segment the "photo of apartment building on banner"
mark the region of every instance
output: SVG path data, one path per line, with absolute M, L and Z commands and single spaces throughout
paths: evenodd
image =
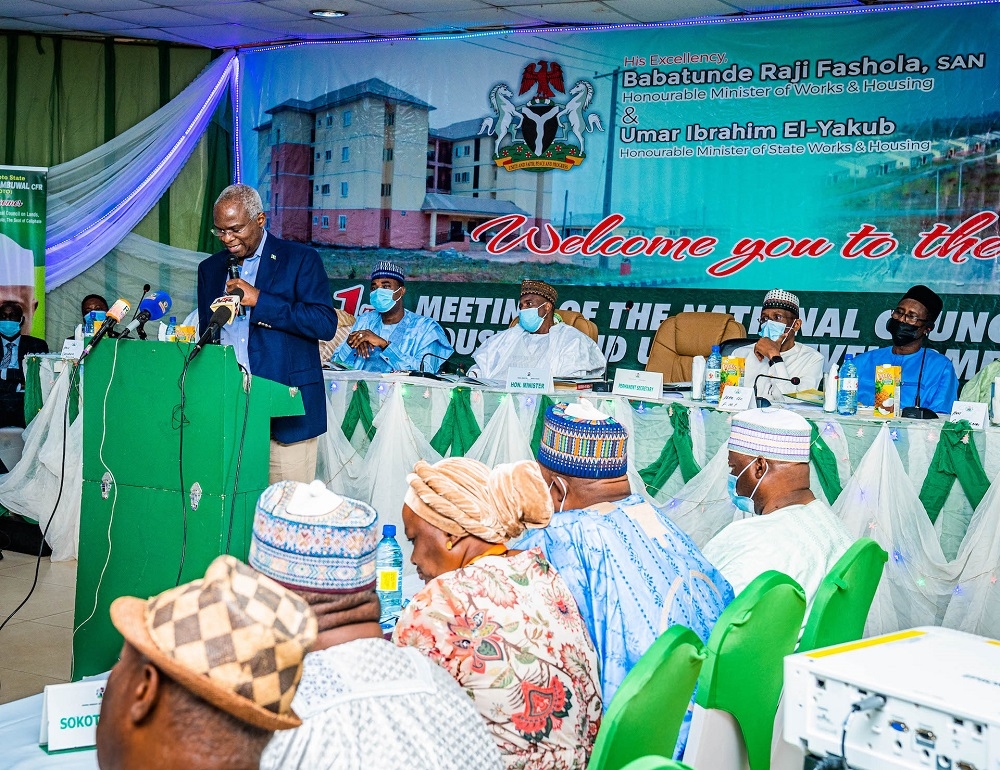
M 309 101 L 289 99 L 264 111 L 271 119 L 257 127 L 259 188 L 269 217 L 269 228 L 284 239 L 337 247 L 373 247 L 398 250 L 473 250 L 486 257 L 484 243 L 470 243 L 469 233 L 478 225 L 501 215 L 518 214 L 528 217 L 528 225 L 542 226 L 551 220 L 552 174 L 502 170 L 494 160 L 497 137 L 482 130 L 485 116 L 431 129 L 432 105 L 375 77 L 327 93 Z

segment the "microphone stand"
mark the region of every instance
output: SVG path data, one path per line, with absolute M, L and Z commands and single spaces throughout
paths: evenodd
M 420 363 L 419 370 L 408 370 L 407 376 L 447 382 L 447 380 L 435 373 L 425 371 L 424 367 L 426 359 L 430 357 L 446 362 L 448 359 L 429 352 L 422 355 Z
M 917 388 L 914 405 L 902 409 L 900 415 L 904 418 L 924 420 L 938 419 L 938 415 L 933 410 L 920 406 L 920 395 L 922 379 L 922 374 L 926 357 L 926 347 L 924 347 L 919 371 Z
M 799 385 L 801 381 L 799 377 L 785 378 L 763 373 L 755 377 L 753 388 L 756 399 L 756 404 L 757 408 L 763 408 L 772 406 L 771 402 L 767 399 L 758 395 L 757 387 L 760 379 L 763 378 L 778 381 L 783 381 L 788 382 L 794 385 Z

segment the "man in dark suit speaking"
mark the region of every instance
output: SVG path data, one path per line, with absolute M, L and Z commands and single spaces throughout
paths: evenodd
M 225 188 L 214 205 L 214 232 L 226 248 L 200 263 L 198 275 L 198 303 L 200 330 L 208 329 L 212 301 L 221 295 L 241 288 L 243 313 L 222 329 L 220 343 L 233 346 L 240 365 L 257 376 L 300 388 L 305 409 L 305 416 L 273 418 L 271 428 L 270 482 L 288 479 L 309 483 L 316 477 L 317 437 L 326 431 L 326 403 L 318 341 L 333 338 L 337 325 L 327 277 L 318 253 L 310 247 L 276 238 L 264 229 L 266 218 L 259 193 L 249 186 L 238 184 Z

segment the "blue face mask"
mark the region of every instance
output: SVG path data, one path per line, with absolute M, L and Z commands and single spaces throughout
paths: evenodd
M 737 493 L 736 488 L 739 477 L 751 466 L 747 465 L 740 473 L 737 477 L 729 473 L 728 480 L 728 494 L 733 504 L 737 509 L 746 514 L 755 514 L 755 510 L 753 496 L 770 467 L 765 467 L 765 472 L 758 481 L 750 496 L 742 496 Z
M 395 292 L 392 289 L 384 288 L 380 288 L 370 292 L 370 300 L 373 307 L 377 312 L 382 313 L 389 312 L 395 305 L 398 299 L 394 297 Z
M 21 330 L 21 321 L 7 320 L 2 320 L 0 323 L 0 335 L 8 339 L 12 339 L 18 336 Z
M 524 330 L 530 333 L 536 332 L 541 326 L 545 317 L 539 314 L 538 308 L 526 308 L 519 310 L 519 324 Z
M 785 334 L 787 327 L 783 324 L 779 322 L 771 320 L 767 320 L 760 326 L 760 337 L 777 341 Z

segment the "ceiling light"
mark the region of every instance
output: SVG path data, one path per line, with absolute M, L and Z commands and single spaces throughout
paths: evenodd
M 325 9 L 310 10 L 310 14 L 316 17 L 325 18 L 339 18 L 347 15 L 347 11 Z

